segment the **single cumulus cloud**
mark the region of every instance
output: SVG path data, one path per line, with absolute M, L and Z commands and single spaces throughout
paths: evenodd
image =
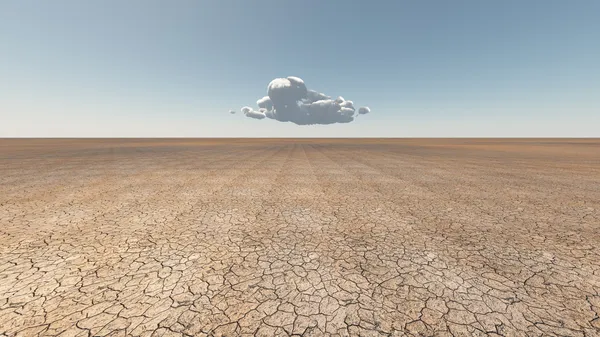
M 291 122 L 300 125 L 329 124 L 340 123 L 348 123 L 353 121 L 357 115 L 353 102 L 340 96 L 334 99 L 322 93 L 307 88 L 303 80 L 297 77 L 290 76 L 286 78 L 277 78 L 270 82 L 267 88 L 267 95 L 257 100 L 258 110 L 245 106 L 240 110 L 247 117 L 258 119 L 268 118 L 283 122 Z M 370 112 L 369 107 L 360 107 L 357 114 L 365 114 Z
M 237 112 L 234 110 L 230 110 L 229 112 L 230 114 L 234 114 Z

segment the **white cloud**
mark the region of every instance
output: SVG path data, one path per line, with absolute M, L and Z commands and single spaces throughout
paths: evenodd
M 257 111 L 250 107 L 246 106 L 241 109 L 242 113 L 251 118 L 260 119 L 268 118 L 284 122 L 290 122 L 301 125 L 345 123 L 352 122 L 357 114 L 352 101 L 345 100 L 342 96 L 338 96 L 335 100 L 325 94 L 312 90 L 308 90 L 303 80 L 297 77 L 290 76 L 286 78 L 276 78 L 269 83 L 267 90 L 268 95 L 256 100 L 259 110 Z M 360 114 L 365 114 L 371 111 L 368 107 L 361 107 L 358 112 Z
M 246 106 L 241 109 L 241 112 L 245 114 L 246 116 L 247 117 L 257 119 L 263 119 L 267 116 L 265 116 L 265 111 L 267 111 L 263 109 L 259 109 L 259 111 L 254 110 L 250 107 Z

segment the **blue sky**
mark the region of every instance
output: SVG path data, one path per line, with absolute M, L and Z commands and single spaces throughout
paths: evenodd
M 351 1 L 217 0 L 194 1 L 122 0 L 53 1 L 7 0 L 0 2 L 0 137 L 48 136 L 53 137 L 288 137 L 515 137 L 600 137 L 600 0 L 460 1 Z M 353 100 L 358 106 L 369 105 L 373 112 L 347 124 L 300 126 L 268 119 L 257 120 L 244 117 L 238 110 L 266 95 L 266 87 L 273 78 L 300 76 L 310 89 Z M 227 113 L 231 108 L 239 112 L 234 115 Z

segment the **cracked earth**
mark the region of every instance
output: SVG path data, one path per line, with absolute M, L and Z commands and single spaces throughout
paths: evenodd
M 266 140 L 159 140 L 5 140 L 0 140 L 0 336 L 500 336 L 600 336 L 600 140 L 426 140 Z

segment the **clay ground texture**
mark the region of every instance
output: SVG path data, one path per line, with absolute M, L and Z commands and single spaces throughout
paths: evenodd
M 0 336 L 410 336 L 600 336 L 600 139 L 175 139 L 72 139 L 34 140 L 0 139 Z

